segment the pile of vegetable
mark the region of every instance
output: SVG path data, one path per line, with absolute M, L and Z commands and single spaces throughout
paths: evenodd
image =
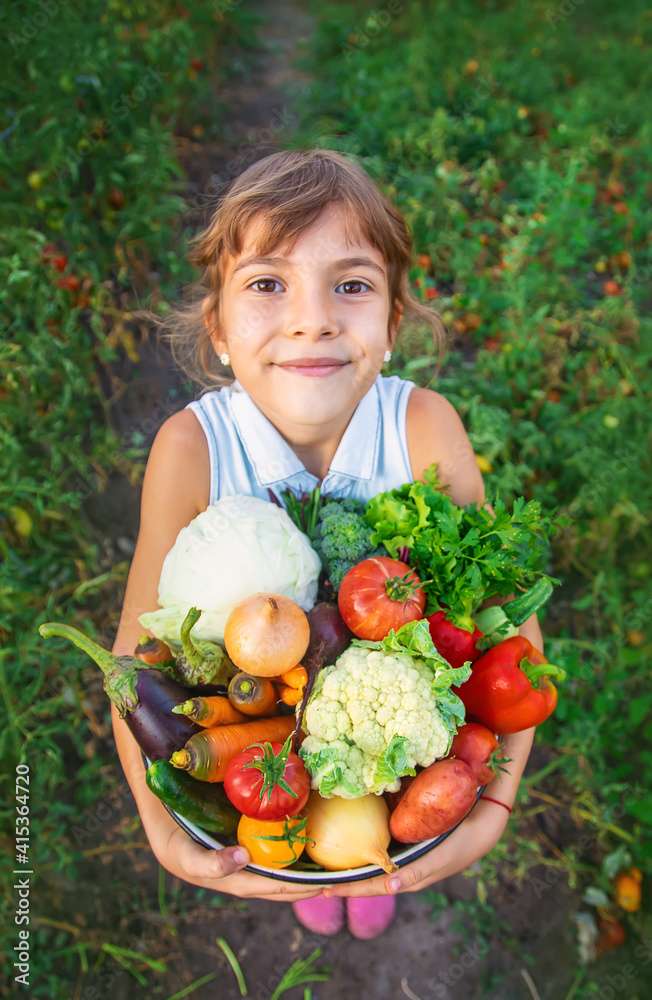
M 539 724 L 554 711 L 562 672 L 518 633 L 518 626 L 549 598 L 554 582 L 542 570 L 550 527 L 536 504 L 516 502 L 511 513 L 497 502 L 495 514 L 474 505 L 458 509 L 439 487 L 434 465 L 421 481 L 378 495 L 368 502 L 286 492 L 282 498 L 227 497 L 208 508 L 181 531 L 164 562 L 159 585 L 159 609 L 142 615 L 138 621 L 149 630 L 131 656 L 114 656 L 72 626 L 43 623 L 40 635 L 65 637 L 84 650 L 103 671 L 105 690 L 149 760 L 146 777 L 149 788 L 170 808 L 208 832 L 247 846 L 254 864 L 338 871 L 370 864 L 393 871 L 392 847 L 437 837 L 458 824 L 474 805 L 479 791 L 510 761 L 502 755 L 500 736 Z M 489 598 L 517 594 L 501 607 L 480 608 Z

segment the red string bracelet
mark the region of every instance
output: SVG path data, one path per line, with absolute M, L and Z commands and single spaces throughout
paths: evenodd
M 509 805 L 489 796 L 483 795 L 480 797 L 484 800 L 487 800 L 504 807 L 511 815 L 512 809 Z

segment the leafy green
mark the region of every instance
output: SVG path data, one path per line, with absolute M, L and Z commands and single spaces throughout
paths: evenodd
M 479 605 L 490 597 L 525 590 L 540 578 L 547 578 L 543 570 L 548 557 L 549 541 L 555 526 L 554 516 L 543 514 L 539 501 L 516 498 L 510 513 L 501 498 L 493 500 L 494 513 L 476 504 L 459 507 L 441 490 L 435 462 L 424 471 L 423 479 L 377 495 L 367 503 L 364 517 L 373 530 L 373 544 L 383 544 L 390 556 L 401 559 L 403 548 L 409 548 L 409 561 L 421 578 L 428 600 L 426 615 L 444 607 L 449 609 L 449 617 L 459 625 L 468 624 Z
M 299 753 L 313 780 L 313 787 L 317 786 L 322 797 L 328 797 L 336 793 L 345 797 L 359 797 L 365 793 L 364 787 L 356 778 L 355 774 L 347 765 L 344 747 L 335 745 L 323 747 L 312 753 L 303 752 L 301 747 Z M 342 741 L 346 743 L 351 741 Z
M 416 771 L 410 762 L 406 749 L 408 741 L 406 737 L 395 735 L 378 759 L 375 775 L 376 782 L 386 784 L 406 775 L 415 775 Z

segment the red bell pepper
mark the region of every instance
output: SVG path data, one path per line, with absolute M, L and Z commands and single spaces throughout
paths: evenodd
M 473 663 L 471 677 L 455 691 L 464 702 L 468 717 L 480 722 L 499 735 L 517 732 L 540 724 L 551 715 L 557 704 L 557 690 L 550 679 L 563 680 L 567 674 L 563 669 L 552 664 L 522 634 L 507 639 L 492 648 Z
M 428 617 L 429 629 L 432 640 L 437 650 L 447 661 L 451 666 L 456 668 L 462 666 L 464 662 L 476 660 L 481 654 L 483 650 L 476 648 L 476 642 L 485 634 L 474 626 L 469 630 L 456 625 L 446 617 L 446 611 L 440 610 Z

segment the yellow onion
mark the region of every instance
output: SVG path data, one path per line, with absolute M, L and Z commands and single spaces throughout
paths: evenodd
M 390 842 L 389 821 L 389 809 L 382 796 L 371 794 L 356 799 L 346 799 L 337 797 L 325 798 L 312 791 L 308 805 L 308 817 L 305 834 L 309 839 L 306 845 L 306 851 L 313 860 L 328 870 L 333 871 L 376 864 L 388 873 L 398 870 L 388 854 L 387 849 Z
M 224 645 L 229 656 L 239 669 L 255 676 L 275 677 L 296 666 L 301 660 L 307 650 L 310 637 L 310 628 L 307 616 L 297 603 L 284 595 L 259 592 L 236 604 L 226 620 L 224 631 Z

